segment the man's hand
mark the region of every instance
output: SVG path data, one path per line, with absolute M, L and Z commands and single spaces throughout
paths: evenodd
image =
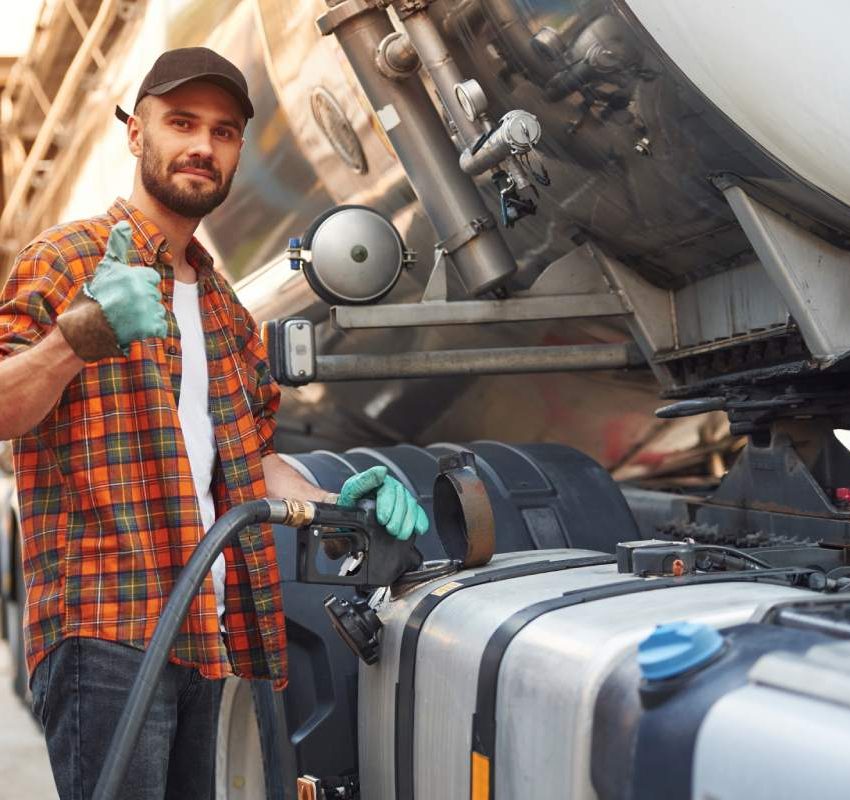
M 344 507 L 354 508 L 356 501 L 376 492 L 376 515 L 379 522 L 393 536 L 401 540 L 406 540 L 415 532 L 420 535 L 428 531 L 429 523 L 427 515 L 409 491 L 393 477 L 388 475 L 386 466 L 376 466 L 348 478 L 343 485 L 339 495 L 338 504 Z
M 114 225 L 110 232 L 105 255 L 97 267 L 93 277 L 74 298 L 67 310 L 57 318 L 57 324 L 74 352 L 86 362 L 125 354 L 125 349 L 131 342 L 151 337 L 163 338 L 167 331 L 165 312 L 158 286 L 160 279 L 158 271 L 148 267 L 129 267 L 126 254 L 131 240 L 131 227 L 125 220 Z

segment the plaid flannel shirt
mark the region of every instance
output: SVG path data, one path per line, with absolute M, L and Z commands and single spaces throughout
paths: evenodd
M 0 297 L 0 359 L 41 341 L 102 258 L 110 229 L 120 220 L 129 220 L 133 231 L 129 265 L 150 265 L 159 271 L 168 327 L 166 339 L 131 343 L 128 357 L 110 358 L 86 365 L 66 388 L 57 404 L 39 425 L 14 441 L 15 470 L 20 504 L 27 603 L 24 622 L 27 660 L 30 675 L 43 656 L 68 636 L 95 637 L 145 649 L 177 578 L 204 532 L 177 411 L 181 378 L 180 334 L 173 313 L 173 271 L 164 235 L 136 209 L 119 198 L 106 215 L 51 228 L 21 252 Z M 224 278 L 213 270 L 211 256 L 193 239 L 186 254 L 197 273 L 209 372 L 209 405 L 218 453 L 213 489 L 218 517 L 233 505 L 266 496 L 261 457 L 273 451 L 274 417 L 280 398 L 257 327 Z M 170 654 L 173 662 L 197 667 L 208 678 L 232 675 L 273 678 L 277 689 L 286 685 L 286 642 L 279 574 L 271 530 L 268 525 L 246 528 L 226 551 L 225 623 L 227 646 L 221 636 L 212 581 L 208 574 Z

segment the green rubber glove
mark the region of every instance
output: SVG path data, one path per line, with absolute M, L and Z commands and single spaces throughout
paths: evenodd
M 165 313 L 159 288 L 160 274 L 151 267 L 129 267 L 127 253 L 131 240 L 131 228 L 128 222 L 122 221 L 114 226 L 110 232 L 105 255 L 98 265 L 92 280 L 83 286 L 83 290 L 88 297 L 97 301 L 115 334 L 120 347 L 125 348 L 132 342 L 152 337 L 164 338 L 167 332 Z
M 387 474 L 386 466 L 376 466 L 347 479 L 340 490 L 338 505 L 353 508 L 358 500 L 376 492 L 376 515 L 379 522 L 393 536 L 401 540 L 408 540 L 414 531 L 421 536 L 429 529 L 429 521 L 426 513 L 413 496 L 400 482 Z

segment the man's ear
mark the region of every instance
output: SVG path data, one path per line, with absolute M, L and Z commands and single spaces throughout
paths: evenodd
M 128 147 L 132 155 L 137 158 L 141 157 L 143 140 L 143 128 L 141 118 L 137 115 L 132 115 L 128 117 L 127 126 L 127 135 Z

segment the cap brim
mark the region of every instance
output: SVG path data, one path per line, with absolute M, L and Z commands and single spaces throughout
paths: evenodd
M 115 110 L 115 115 L 121 122 L 126 124 L 128 120 L 130 115 L 125 112 L 120 106 L 116 105 Z
M 203 73 L 153 86 L 147 90 L 147 94 L 161 96 L 187 83 L 194 81 L 206 81 L 219 86 L 230 93 L 239 103 L 246 118 L 251 119 L 254 115 L 254 108 L 243 89 L 228 76 L 218 73 Z

